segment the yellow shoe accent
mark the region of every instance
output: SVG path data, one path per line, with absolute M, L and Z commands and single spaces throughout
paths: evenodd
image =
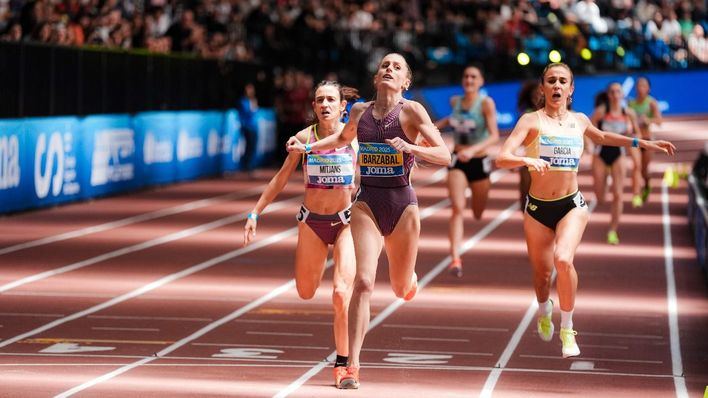
M 537 331 L 539 336 L 543 341 L 547 342 L 551 341 L 553 336 L 554 330 L 554 326 L 552 322 L 552 309 L 551 312 L 547 314 L 537 317 Z M 551 299 L 551 308 L 553 303 Z
M 642 207 L 643 203 L 642 197 L 639 195 L 634 195 L 632 199 L 632 205 L 635 209 L 636 208 Z
M 617 245 L 619 244 L 619 240 L 618 235 L 616 231 L 611 230 L 611 231 L 608 232 L 607 237 L 607 243 L 613 245 Z
M 577 333 L 575 330 L 562 328 L 561 327 L 559 335 L 562 342 L 562 354 L 563 358 L 566 358 L 580 355 L 580 351 L 575 339 Z

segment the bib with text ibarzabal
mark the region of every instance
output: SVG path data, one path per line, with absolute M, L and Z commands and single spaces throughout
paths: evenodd
M 404 175 L 404 169 L 403 154 L 388 144 L 384 143 L 359 143 L 359 158 L 360 172 L 362 177 L 395 177 Z

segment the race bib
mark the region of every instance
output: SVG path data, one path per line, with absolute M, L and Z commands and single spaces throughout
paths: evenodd
M 397 151 L 387 143 L 359 143 L 359 156 L 360 172 L 362 177 L 393 177 L 405 175 L 403 163 L 403 154 Z
M 354 173 L 353 159 L 351 154 L 346 153 L 344 154 L 309 154 L 307 158 L 307 170 L 308 182 L 311 184 L 320 185 L 343 186 L 351 185 L 353 183 Z
M 550 136 L 542 135 L 539 140 L 539 157 L 544 160 L 550 162 L 550 170 L 563 171 L 577 171 L 583 148 L 583 141 L 581 136 Z

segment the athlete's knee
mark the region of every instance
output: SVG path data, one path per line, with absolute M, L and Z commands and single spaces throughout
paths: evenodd
M 346 290 L 337 288 L 333 291 L 332 298 L 333 306 L 335 312 L 339 312 L 344 313 L 346 310 L 348 303 L 348 295 Z
M 354 284 L 354 290 L 357 294 L 364 295 L 370 295 L 373 291 L 374 285 L 374 281 L 366 278 L 357 278 Z
M 569 273 L 573 271 L 574 267 L 572 262 L 572 258 L 573 258 L 571 253 L 561 251 L 557 251 L 554 255 L 554 261 L 555 267 L 558 273 Z

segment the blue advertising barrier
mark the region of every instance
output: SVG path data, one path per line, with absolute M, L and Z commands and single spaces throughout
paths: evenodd
M 91 197 L 133 189 L 139 188 L 144 182 L 139 173 L 142 171 L 142 162 L 137 151 L 138 143 L 143 141 L 134 132 L 132 117 L 128 115 L 97 115 L 84 118 L 81 122 L 81 135 L 84 153 L 83 158 L 90 164 L 88 183 L 83 190 L 83 196 Z
M 79 119 L 75 117 L 62 117 L 58 118 L 46 118 L 28 119 L 23 122 L 24 146 L 21 150 L 28 153 L 29 162 L 26 173 L 21 173 L 20 184 L 28 184 L 24 189 L 29 189 L 30 193 L 28 207 L 36 207 L 61 203 L 81 199 L 83 195 L 82 189 L 88 185 L 88 169 L 91 161 L 86 158 L 80 133 Z
M 690 71 L 658 73 L 650 73 L 642 75 L 632 74 L 622 74 L 576 77 L 572 108 L 589 116 L 593 110 L 594 97 L 599 92 L 606 89 L 607 85 L 613 82 L 618 82 L 622 85 L 625 95 L 628 99 L 636 96 L 635 87 L 636 81 L 639 76 L 646 76 L 651 82 L 651 95 L 657 99 L 662 112 L 666 115 L 679 115 L 702 114 L 708 113 L 708 97 L 702 93 L 703 88 L 708 86 L 708 71 Z M 522 82 L 505 83 L 487 84 L 481 90 L 494 99 L 497 109 L 499 128 L 504 129 L 511 129 L 518 117 L 516 109 L 517 95 Z M 420 95 L 429 107 L 433 121 L 451 114 L 450 96 L 462 94 L 460 84 L 452 86 L 439 87 L 419 90 Z
M 219 172 L 220 162 L 219 149 L 223 127 L 222 114 L 217 112 L 199 112 L 186 111 L 174 113 L 177 130 L 176 155 L 177 180 L 187 180 L 210 174 L 215 174 Z
M 177 137 L 176 130 L 176 118 L 174 112 L 144 112 L 136 115 L 133 119 L 135 132 L 140 139 L 137 152 L 141 162 L 141 176 L 145 185 L 170 183 L 176 181 L 177 177 L 176 152 Z
M 31 194 L 30 185 L 22 182 L 29 180 L 30 171 L 32 159 L 29 152 L 26 148 L 27 135 L 22 132 L 23 125 L 21 121 L 10 120 L 8 121 L 0 121 L 0 203 L 5 211 L 19 210 L 29 206 Z
M 196 178 L 241 169 L 245 143 L 241 136 L 241 124 L 237 110 L 223 111 L 146 112 L 135 115 L 94 115 L 81 119 L 74 117 L 42 118 L 0 121 L 0 214 L 126 191 L 146 186 Z M 275 148 L 275 116 L 273 110 L 260 110 L 256 115 L 259 136 L 254 161 L 254 167 L 265 165 L 272 159 Z

